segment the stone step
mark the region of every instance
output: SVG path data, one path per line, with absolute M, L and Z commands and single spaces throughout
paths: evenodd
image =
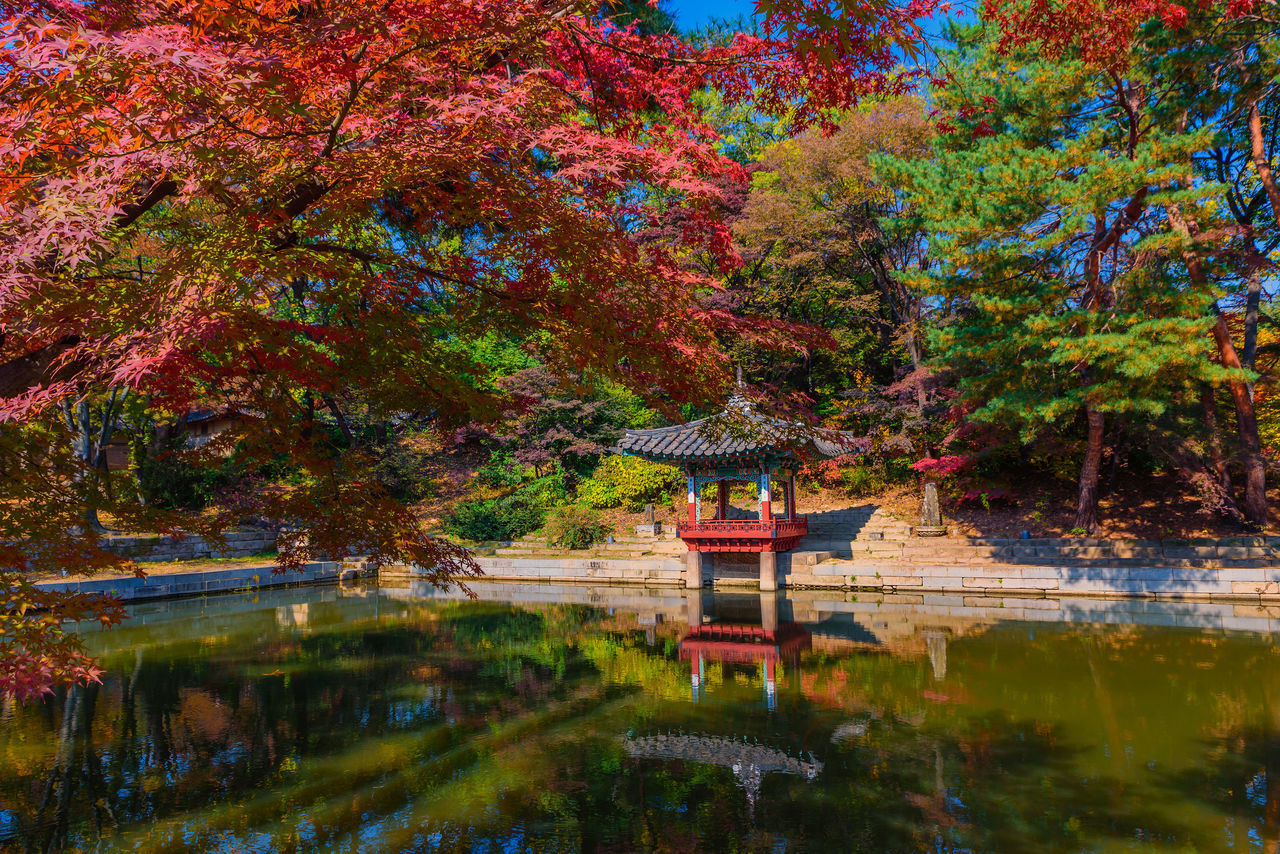
M 634 541 L 618 540 L 615 537 L 615 542 L 598 544 L 594 547 L 610 551 L 648 551 L 649 547 L 654 544 L 650 541 L 638 542 Z
M 791 551 L 791 562 L 792 566 L 811 566 L 825 562 L 834 558 L 834 553 L 830 551 Z
M 825 567 L 851 567 L 860 572 L 878 572 L 888 574 L 915 572 L 932 567 L 953 568 L 981 568 L 985 573 L 995 572 L 1004 566 L 1014 571 L 1030 567 L 1084 569 L 1273 569 L 1278 565 L 1273 559 L 1165 559 L 1120 558 L 1100 559 L 1078 558 L 1039 559 L 1034 561 L 1013 562 L 1000 560 L 948 560 L 944 558 L 932 561 L 918 560 L 885 559 L 872 556 L 856 556 L 852 559 L 834 558 L 819 562 Z

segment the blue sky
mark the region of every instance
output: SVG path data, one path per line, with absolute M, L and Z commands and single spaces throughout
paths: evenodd
M 715 18 L 733 19 L 738 16 L 749 17 L 755 9 L 755 0 L 665 0 L 663 6 L 676 15 L 677 23 L 681 30 L 686 31 L 702 25 Z M 977 19 L 972 7 L 977 4 L 968 0 L 959 0 L 953 3 L 950 15 L 963 18 Z M 924 29 L 931 36 L 937 35 L 945 19 L 942 15 L 926 22 Z
M 678 26 L 683 30 L 688 30 L 706 23 L 713 18 L 734 18 L 739 15 L 748 16 L 753 12 L 755 5 L 754 0 L 670 0 L 665 6 L 676 14 Z

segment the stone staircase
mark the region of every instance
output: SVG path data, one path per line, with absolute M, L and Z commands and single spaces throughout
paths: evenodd
M 792 586 L 828 586 L 915 589 L 1065 590 L 1074 586 L 1083 595 L 1169 593 L 1280 594 L 1280 537 L 1260 536 L 1181 540 L 1111 540 L 1084 538 L 1024 539 L 943 537 L 927 538 L 911 536 L 911 525 L 879 508 L 863 507 L 810 516 L 810 533 L 779 567 L 783 583 Z

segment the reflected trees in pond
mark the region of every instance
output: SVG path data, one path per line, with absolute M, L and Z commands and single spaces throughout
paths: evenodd
M 379 621 L 326 619 L 314 605 L 306 626 L 250 613 L 200 637 L 124 635 L 101 688 L 76 689 L 43 704 L 15 707 L 0 728 L 0 808 L 19 818 L 22 847 L 29 851 L 238 849 L 397 851 L 767 851 L 782 846 L 845 851 L 1081 851 L 1140 843 L 1154 850 L 1217 850 L 1250 838 L 1274 845 L 1280 760 L 1275 717 L 1274 649 L 1265 643 L 1183 632 L 985 629 L 943 637 L 933 629 L 907 637 L 893 650 L 862 643 L 813 650 L 778 668 L 775 709 L 762 702 L 762 674 L 748 663 L 709 663 L 701 702 L 689 702 L 690 663 L 680 660 L 677 625 L 647 629 L 629 615 L 588 608 L 466 602 L 404 605 Z M 625 740 L 663 731 L 721 746 L 739 742 L 798 758 L 819 770 L 814 775 L 761 772 L 754 797 L 731 761 L 630 753 Z M 1188 746 L 1205 754 L 1193 770 L 1184 770 Z

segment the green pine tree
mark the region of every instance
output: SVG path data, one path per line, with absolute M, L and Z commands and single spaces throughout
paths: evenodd
M 1168 206 L 1197 213 L 1201 223 L 1214 221 L 1205 204 L 1220 189 L 1191 179 L 1193 155 L 1211 142 L 1208 131 L 1179 131 L 1159 105 L 1167 90 L 1138 62 L 1123 76 L 1091 69 L 1071 55 L 1052 60 L 1030 51 L 1004 53 L 976 27 L 955 29 L 959 47 L 949 59 L 954 78 L 936 96 L 943 131 L 931 160 L 881 160 L 880 169 L 914 195 L 938 265 L 910 276 L 910 285 L 953 308 L 954 321 L 936 332 L 932 347 L 938 362 L 957 371 L 974 419 L 1017 428 L 1027 442 L 1048 428 L 1062 429 L 1083 421 L 1087 438 L 1079 479 L 1078 528 L 1096 530 L 1098 478 L 1108 418 L 1156 419 L 1205 382 L 1223 382 L 1228 374 L 1210 359 L 1212 317 L 1209 311 L 1217 296 L 1208 279 L 1188 276 L 1181 239 L 1168 222 Z

